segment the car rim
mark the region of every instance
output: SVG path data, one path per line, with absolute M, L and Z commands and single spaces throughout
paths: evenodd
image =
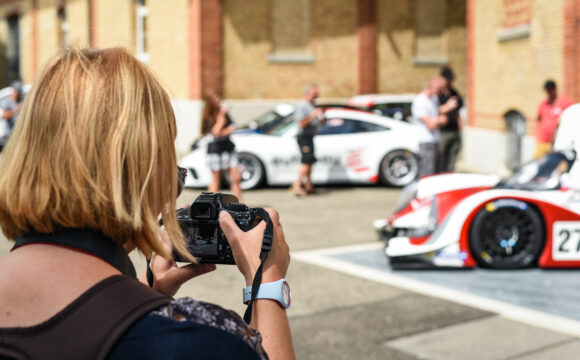
M 534 249 L 537 243 L 538 230 L 529 214 L 526 212 L 513 207 L 505 207 L 490 213 L 488 217 L 481 228 L 481 253 L 483 260 L 489 263 L 504 263 L 508 262 L 521 263 L 529 263 L 528 257 L 533 258 Z
M 397 186 L 401 186 L 406 185 L 415 179 L 417 172 L 417 164 L 416 160 L 412 154 L 407 152 L 395 152 L 386 156 L 383 162 L 383 174 L 386 180 L 391 184 Z
M 258 160 L 252 157 L 244 156 L 240 156 L 238 161 L 239 163 L 238 167 L 240 172 L 241 180 L 241 186 L 243 189 L 247 189 L 255 187 L 262 176 L 262 170 L 261 165 Z

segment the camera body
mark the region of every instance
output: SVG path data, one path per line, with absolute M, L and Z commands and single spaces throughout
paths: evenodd
M 249 208 L 244 204 L 238 203 L 238 199 L 233 195 L 218 193 L 204 192 L 199 195 L 191 206 L 177 211 L 177 218 L 185 238 L 187 247 L 190 253 L 201 263 L 226 264 L 236 264 L 231 249 L 224 234 L 219 225 L 219 211 L 227 211 L 241 230 L 248 231 L 257 225 L 261 219 L 256 213 L 256 209 Z M 177 261 L 188 261 L 178 256 L 175 252 L 173 258 Z

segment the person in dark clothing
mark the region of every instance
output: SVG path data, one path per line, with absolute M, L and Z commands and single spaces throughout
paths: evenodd
M 461 146 L 461 121 L 459 111 L 463 105 L 463 100 L 459 94 L 453 86 L 455 76 L 452 70 L 448 67 L 444 67 L 440 74 L 443 78 L 445 82 L 438 95 L 440 104 L 445 104 L 449 99 L 456 98 L 457 106 L 445 113 L 448 119 L 447 124 L 440 128 L 439 150 L 441 162 L 440 167 L 440 171 L 445 172 L 453 172 Z
M 313 165 L 316 161 L 314 143 L 314 138 L 318 131 L 319 126 L 324 122 L 324 109 L 315 107 L 315 102 L 319 95 L 318 86 L 311 84 L 304 88 L 303 99 L 297 103 L 293 117 L 298 126 L 298 135 L 297 140 L 301 155 L 301 164 L 297 178 L 292 186 L 295 195 L 300 198 L 304 198 L 307 193 L 314 194 L 316 192 L 311 179 L 311 174 Z
M 227 171 L 229 176 L 231 192 L 242 202 L 242 191 L 240 186 L 241 178 L 238 169 L 238 161 L 234 143 L 230 139 L 230 134 L 235 130 L 235 126 L 228 113 L 228 108 L 221 103 L 221 96 L 217 93 L 213 91 L 208 91 L 204 100 L 204 108 L 202 118 L 201 134 L 211 137 L 207 149 L 207 163 L 212 172 L 212 180 L 208 187 L 208 192 L 219 192 L 221 185 L 222 171 Z

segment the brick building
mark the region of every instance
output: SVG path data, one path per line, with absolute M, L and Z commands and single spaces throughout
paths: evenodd
M 297 1 L 279 0 L 224 0 L 223 4 L 223 91 L 230 98 L 296 98 L 306 83 L 317 82 L 324 97 L 349 97 L 358 93 L 399 93 L 419 91 L 427 77 L 437 73 L 441 65 L 451 65 L 458 72 L 458 87 L 465 90 L 466 45 L 465 0 L 301 0 Z
M 32 82 L 42 63 L 61 45 L 120 46 L 128 47 L 157 73 L 175 100 L 180 130 L 178 147 L 183 153 L 197 133 L 201 97 L 205 89 L 221 90 L 228 99 L 269 99 L 273 102 L 299 97 L 303 86 L 310 82 L 318 83 L 325 98 L 345 98 L 360 93 L 403 93 L 420 91 L 425 79 L 437 72 L 442 65 L 451 65 L 457 73 L 457 87 L 467 98 L 469 125 L 465 130 L 464 165 L 474 169 L 491 172 L 506 167 L 505 114 L 517 113 L 527 119 L 526 137 L 523 142 L 523 160 L 530 158 L 534 148 L 535 114 L 536 103 L 544 96 L 541 85 L 549 77 L 560 85 L 561 92 L 576 100 L 580 100 L 580 41 L 579 34 L 580 0 L 187 0 L 8 0 L 0 0 L 0 88 L 16 77 L 21 77 L 26 84 Z M 245 107 L 257 108 L 256 102 L 238 102 L 233 110 Z
M 553 79 L 558 84 L 560 93 L 568 96 L 574 101 L 580 101 L 580 0 L 467 0 L 468 53 L 468 99 L 469 127 L 465 133 L 464 161 L 472 168 L 484 171 L 496 171 L 508 165 L 509 144 L 506 138 L 506 119 L 508 114 L 519 114 L 525 119 L 526 135 L 523 141 L 522 161 L 529 160 L 533 155 L 537 117 L 537 104 L 545 95 L 542 86 L 547 79 Z
M 296 98 L 306 83 L 317 81 L 326 97 L 348 97 L 358 93 L 380 92 L 395 93 L 418 91 L 427 77 L 435 73 L 441 65 L 448 64 L 457 69 L 459 87 L 465 90 L 466 43 L 465 0 L 202 0 L 130 0 L 0 0 L 0 37 L 4 46 L 0 51 L 8 63 L 0 64 L 0 84 L 6 84 L 10 77 L 21 76 L 25 82 L 31 82 L 43 61 L 62 44 L 88 45 L 101 47 L 118 45 L 132 48 L 138 57 L 150 65 L 177 98 L 199 99 L 206 88 L 221 90 L 227 98 L 245 99 L 256 98 Z
M 148 64 L 158 75 L 176 100 L 178 119 L 186 137 L 178 140 L 178 146 L 184 152 L 192 137 L 196 136 L 200 100 L 204 91 L 210 89 L 221 91 L 227 99 L 296 99 L 306 83 L 318 83 L 324 96 L 330 98 L 345 98 L 360 93 L 380 92 L 389 93 L 417 92 L 426 78 L 436 73 L 443 64 L 452 65 L 458 74 L 458 87 L 464 92 L 466 85 L 466 0 L 144 0 L 0 0 L 0 88 L 18 76 L 26 83 L 31 83 L 43 62 L 61 46 L 69 44 L 95 47 L 123 46 L 133 50 L 137 57 Z

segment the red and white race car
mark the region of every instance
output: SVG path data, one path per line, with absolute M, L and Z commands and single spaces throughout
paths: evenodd
M 576 159 L 580 152 L 580 103 L 569 108 L 563 113 L 553 153 L 524 165 L 514 176 L 504 180 L 492 175 L 464 174 L 444 174 L 425 177 L 403 189 L 398 207 L 387 219 L 375 220 L 375 227 L 386 242 L 385 253 L 392 267 L 397 268 L 422 267 L 426 266 L 467 268 L 477 265 L 492 268 L 509 269 L 536 266 L 548 268 L 580 267 L 580 159 Z

